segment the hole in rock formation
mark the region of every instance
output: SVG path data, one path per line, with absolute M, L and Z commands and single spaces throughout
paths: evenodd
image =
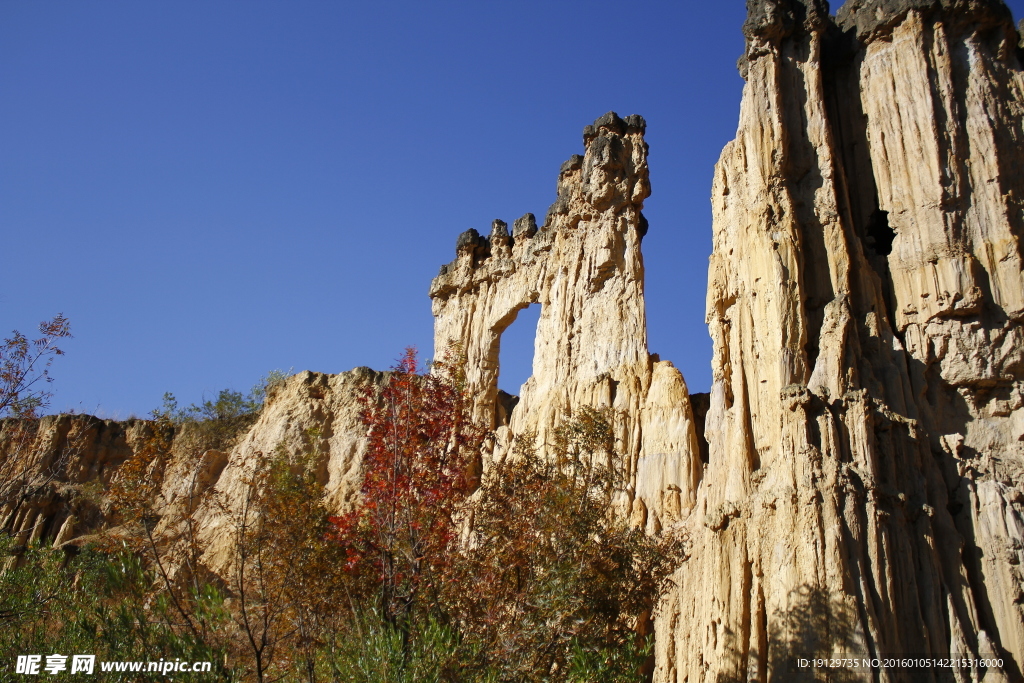
M 888 219 L 888 212 L 880 210 L 875 210 L 870 219 L 867 226 L 867 238 L 865 241 L 868 247 L 878 255 L 888 256 L 892 251 L 892 245 L 896 235 L 895 231 L 890 227 Z
M 690 399 L 698 441 L 701 461 L 704 463 L 709 463 L 709 447 L 705 432 L 705 425 L 707 414 L 710 409 L 710 393 L 695 393 L 690 395 Z
M 532 374 L 536 335 L 541 308 L 540 304 L 533 304 L 519 311 L 512 323 L 502 332 L 499 342 L 499 369 L 498 382 L 499 390 L 511 397 L 519 397 L 522 386 Z

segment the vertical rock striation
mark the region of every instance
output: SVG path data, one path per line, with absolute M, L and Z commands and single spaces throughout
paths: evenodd
M 111 512 L 102 495 L 120 468 L 152 434 L 149 424 L 142 420 L 130 420 L 120 423 L 88 416 L 59 415 L 44 417 L 37 421 L 8 418 L 0 420 L 0 533 L 12 536 L 18 546 L 51 541 L 56 545 L 106 525 Z
M 741 71 L 746 79 L 737 136 L 722 152 L 713 186 L 714 250 L 710 265 L 707 317 L 714 344 L 714 381 L 706 427 L 710 459 L 688 526 L 693 540 L 692 557 L 681 569 L 657 621 L 657 681 L 810 681 L 810 672 L 793 669 L 793 658 L 801 654 L 1001 656 L 1004 670 L 941 669 L 844 672 L 853 680 L 1020 680 L 1024 656 L 1024 381 L 1022 234 L 1024 227 L 1024 88 L 1017 34 L 1008 11 L 999 0 L 850 0 L 833 20 L 823 0 L 749 0 Z
M 616 426 L 619 443 L 627 456 L 634 488 L 627 504 L 637 521 L 653 529 L 693 506 L 701 465 L 687 388 L 677 368 L 650 355 L 647 347 L 643 263 L 639 247 L 648 227 L 640 209 L 650 193 L 644 120 L 639 116 L 620 117 L 610 112 L 584 130 L 585 154 L 572 156 L 560 169 L 556 200 L 539 230 L 531 213 L 516 221 L 510 235 L 505 222 L 495 221 L 487 238 L 470 229 L 458 238 L 456 260 L 442 268 L 430 289 L 435 319 L 435 352 L 457 343 L 466 356 L 468 388 L 476 400 L 477 417 L 498 431 L 500 449 L 507 446 L 510 435 L 535 432 L 543 445 L 556 425 L 581 406 L 612 407 L 623 417 Z M 498 381 L 501 334 L 529 304 L 541 304 L 531 377 L 522 388 L 522 396 L 508 416 L 509 401 L 499 401 Z

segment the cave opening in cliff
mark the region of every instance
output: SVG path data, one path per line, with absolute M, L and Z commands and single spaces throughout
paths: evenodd
M 519 311 L 515 319 L 503 332 L 500 338 L 498 388 L 511 396 L 519 396 L 523 385 L 532 374 L 537 330 L 541 309 L 540 304 L 533 304 Z

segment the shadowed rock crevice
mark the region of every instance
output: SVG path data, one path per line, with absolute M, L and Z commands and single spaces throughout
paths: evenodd
M 695 393 L 690 395 L 690 399 L 701 460 L 705 465 L 709 460 L 708 442 L 705 432 L 705 422 L 707 414 L 710 408 L 710 401 L 711 397 L 709 393 Z

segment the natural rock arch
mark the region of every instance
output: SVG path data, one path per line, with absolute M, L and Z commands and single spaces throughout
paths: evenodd
M 560 169 L 556 199 L 540 229 L 531 213 L 514 222 L 511 234 L 505 222 L 496 219 L 487 238 L 470 229 L 457 238 L 455 261 L 443 267 L 430 289 L 435 319 L 435 353 L 456 342 L 466 356 L 468 389 L 474 397 L 476 417 L 497 430 L 499 454 L 513 433 L 536 432 L 542 448 L 557 424 L 582 406 L 612 407 L 623 416 L 616 427 L 619 446 L 626 457 L 631 479 L 627 510 L 638 522 L 657 529 L 667 512 L 674 520 L 693 504 L 701 467 L 697 438 L 686 385 L 675 367 L 650 355 L 647 344 L 643 262 L 640 247 L 649 225 L 640 210 L 650 193 L 644 120 L 639 116 L 619 117 L 611 112 L 584 129 L 585 154 L 572 156 Z M 535 372 L 525 386 L 508 428 L 500 423 L 501 407 L 498 397 L 498 352 L 501 335 L 522 309 L 532 304 L 542 305 L 536 339 Z

